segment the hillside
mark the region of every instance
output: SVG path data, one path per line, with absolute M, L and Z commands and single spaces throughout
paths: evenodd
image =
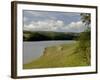
M 23 40 L 26 41 L 41 41 L 54 40 L 71 40 L 76 39 L 79 35 L 79 33 L 65 32 L 60 32 L 46 31 L 24 31 L 23 34 Z
M 42 56 L 40 56 L 40 58 L 27 64 L 24 64 L 23 68 L 26 69 L 41 68 L 47 68 L 62 67 L 69 67 L 84 66 L 88 66 L 88 65 L 82 56 L 82 54 L 78 52 L 79 53 L 75 52 L 76 47 L 78 46 L 77 42 L 74 43 L 64 44 L 56 46 L 49 47 L 45 48 L 44 52 Z

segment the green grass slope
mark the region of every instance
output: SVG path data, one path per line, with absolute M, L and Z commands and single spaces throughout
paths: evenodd
M 88 65 L 84 59 L 82 58 L 82 54 L 78 52 L 75 52 L 75 48 L 78 46 L 77 42 L 73 43 L 65 44 L 49 47 L 45 48 L 44 53 L 41 57 L 40 55 L 40 59 L 39 57 L 38 59 L 27 64 L 24 64 L 23 67 L 24 69 L 28 69 L 41 68 L 48 68 L 63 67 L 71 67 L 84 66 L 88 66 Z

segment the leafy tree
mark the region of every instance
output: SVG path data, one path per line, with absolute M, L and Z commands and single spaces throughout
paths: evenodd
M 88 25 L 89 26 L 91 22 L 91 14 L 87 13 L 82 13 L 80 14 L 82 22 L 86 24 L 84 25 Z
M 91 31 L 90 27 L 91 21 L 91 15 L 88 13 L 82 13 L 80 14 L 82 22 L 84 23 L 87 28 L 88 29 L 84 30 L 84 32 L 81 32 L 79 38 L 78 37 L 79 42 L 78 43 L 78 47 L 75 49 L 79 52 L 80 52 L 83 58 L 83 59 L 86 63 L 86 64 L 90 65 L 91 64 L 90 61 L 91 56 L 90 53 L 90 45 Z

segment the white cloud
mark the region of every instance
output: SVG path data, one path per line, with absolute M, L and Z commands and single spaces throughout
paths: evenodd
M 80 32 L 84 30 L 85 28 L 84 24 L 80 21 L 76 22 L 72 22 L 69 24 L 63 24 L 65 23 L 61 20 L 56 20 L 50 19 L 52 20 L 46 20 L 34 22 L 34 21 L 27 25 L 24 25 L 24 30 L 38 31 L 59 31 L 66 32 L 64 31 L 69 32 Z
M 43 21 L 32 22 L 28 25 L 24 25 L 24 30 L 34 30 L 32 31 L 39 30 L 44 31 L 44 30 L 48 31 L 52 31 L 53 30 L 54 31 L 58 29 L 56 28 L 62 27 L 64 25 L 63 21 L 59 20 L 47 20 Z
M 85 30 L 86 28 L 86 26 L 81 22 L 83 21 L 79 21 L 77 22 L 72 22 L 68 25 L 67 25 L 66 29 L 69 31 L 76 32 L 81 32 Z

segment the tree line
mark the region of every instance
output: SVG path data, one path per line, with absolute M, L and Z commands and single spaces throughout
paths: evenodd
M 24 31 L 23 34 L 23 40 L 26 41 L 40 41 L 53 40 L 75 40 L 78 36 L 79 38 L 79 33 L 71 33 L 59 32 L 45 31 L 32 31 L 34 32 L 30 31 Z

